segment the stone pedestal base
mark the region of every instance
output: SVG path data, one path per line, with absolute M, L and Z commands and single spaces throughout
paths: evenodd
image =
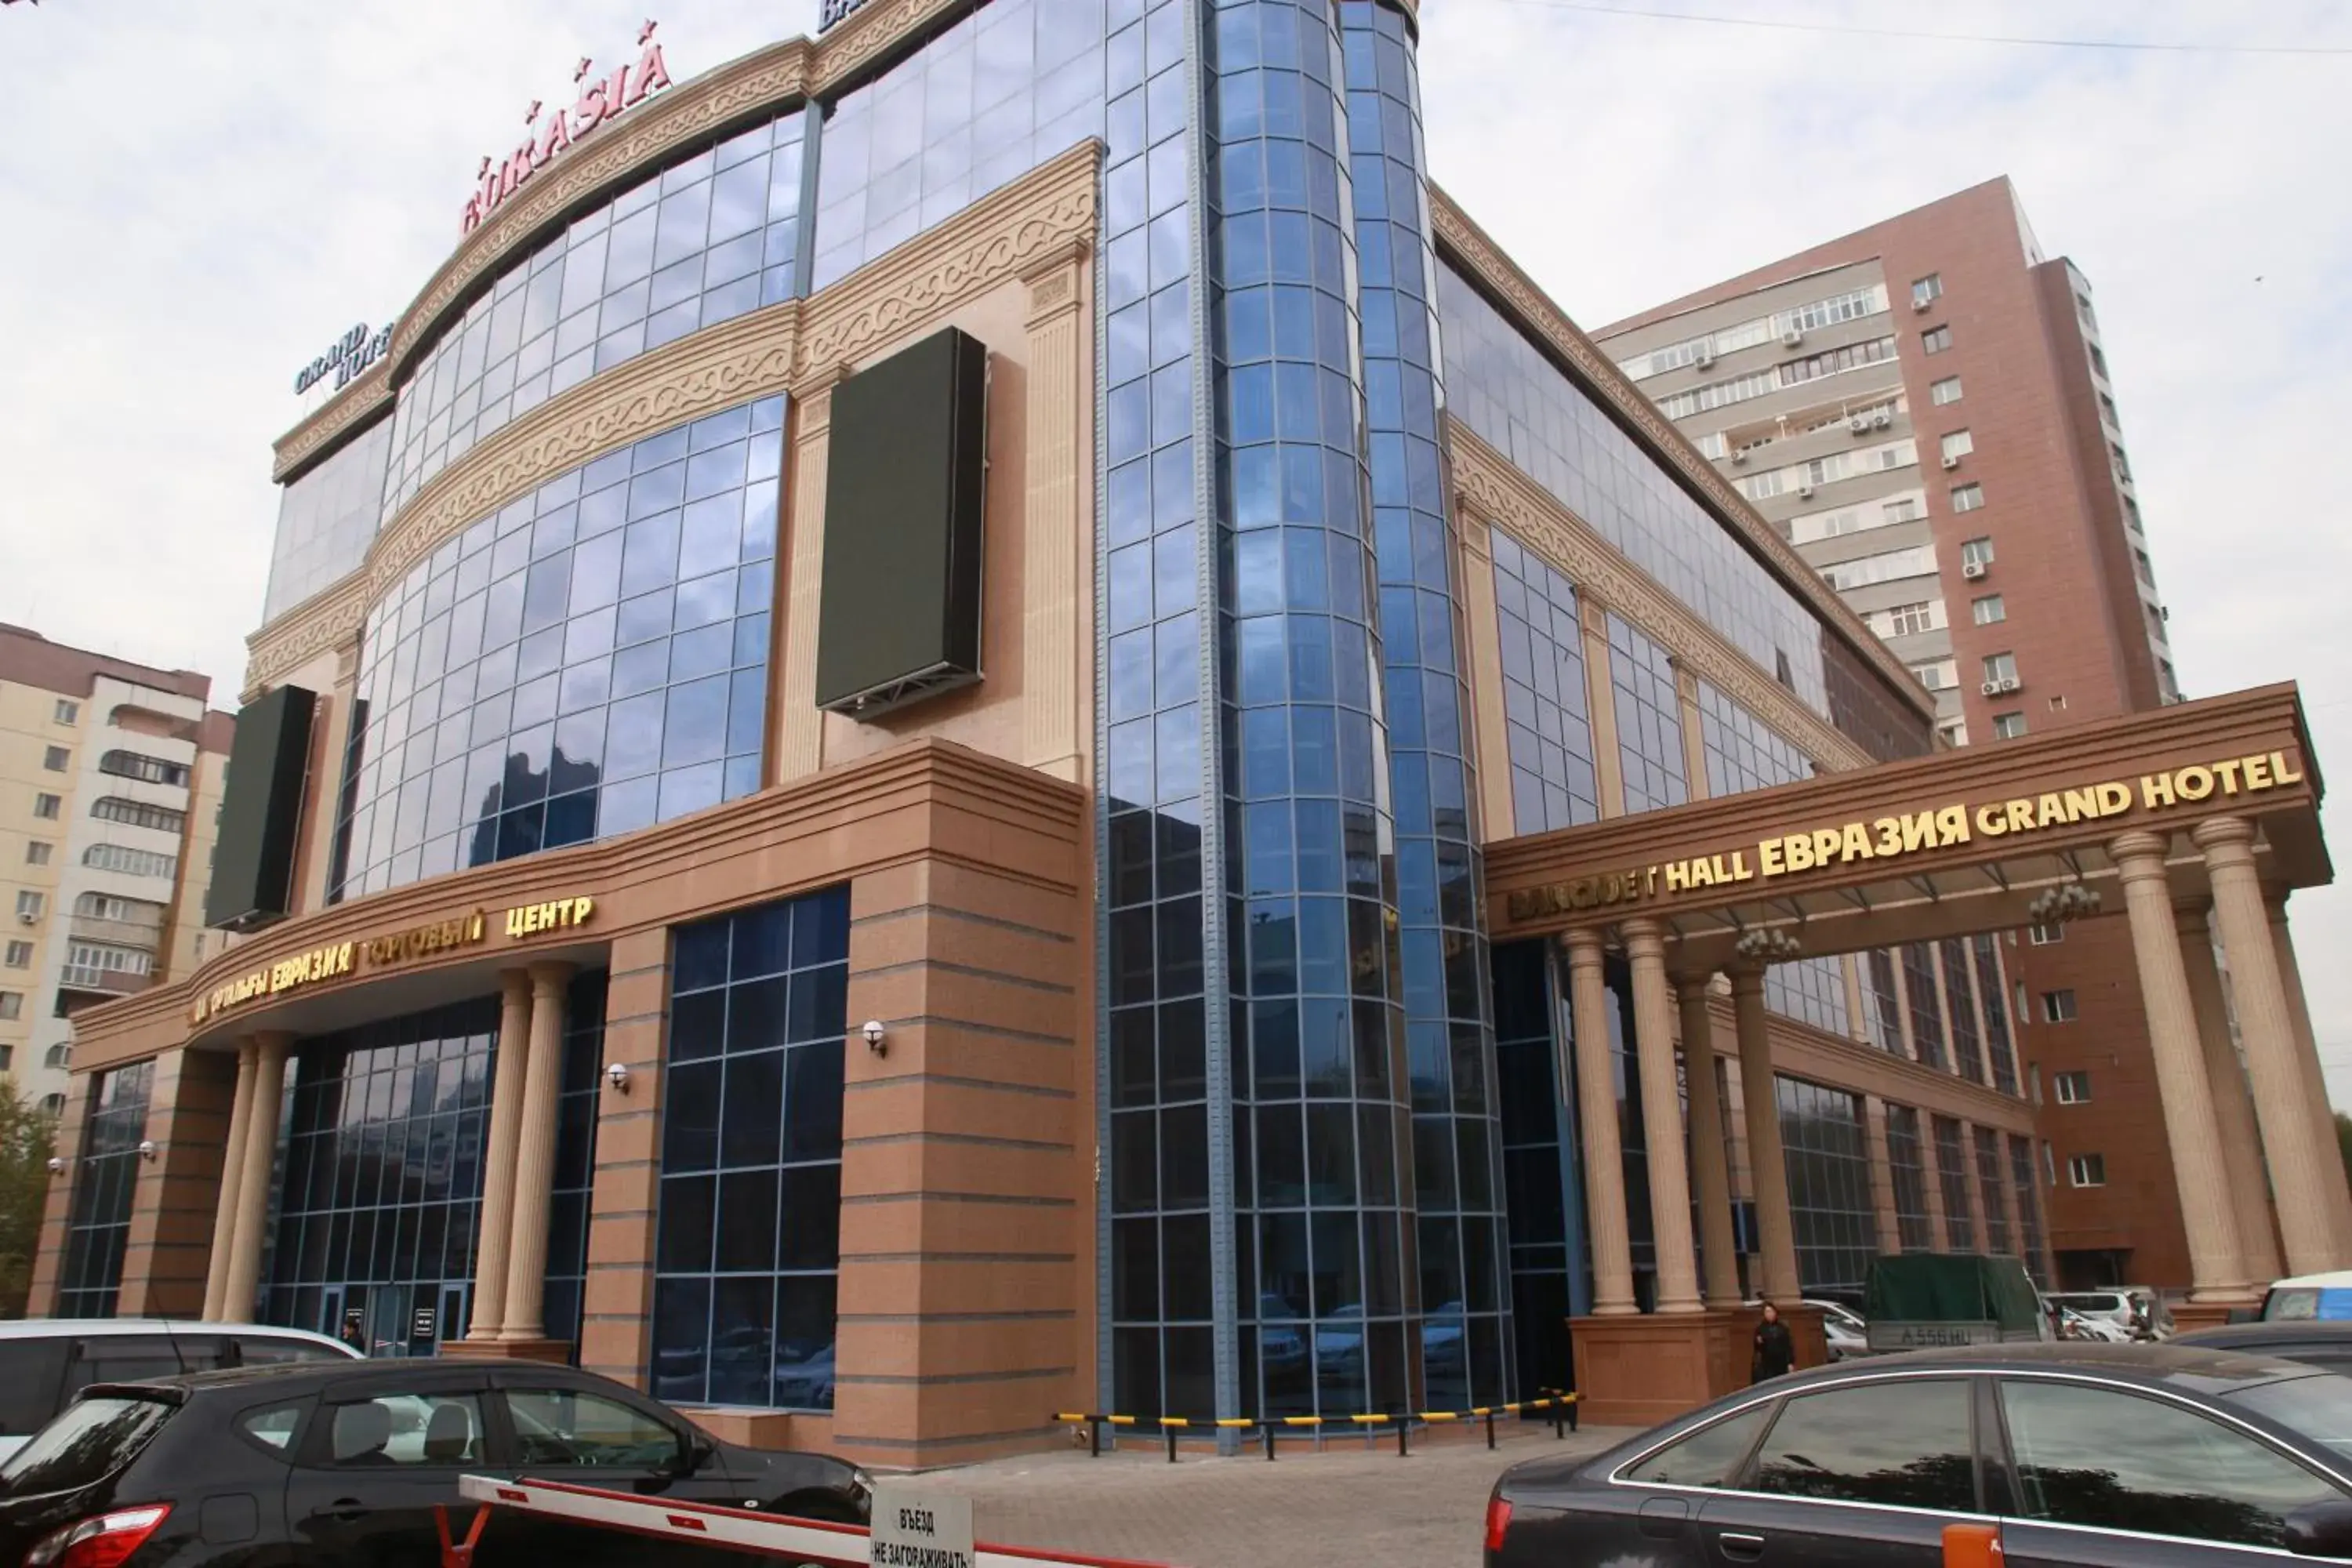
M 2192 1330 L 2223 1325 L 2230 1321 L 2232 1311 L 2252 1311 L 2258 1308 L 2260 1302 L 2250 1300 L 2241 1303 L 2214 1302 L 2198 1303 L 2182 1301 L 2171 1304 L 2170 1310 L 2177 1331 L 2185 1332 Z
M 495 1361 L 526 1361 L 567 1365 L 573 1349 L 571 1342 L 549 1339 L 523 1341 L 489 1341 L 460 1340 L 444 1342 L 438 1354 L 448 1359 Z
M 1755 1312 L 1737 1310 L 1666 1315 L 1659 1314 L 1572 1318 L 1570 1326 L 1580 1421 L 1602 1426 L 1653 1426 L 1747 1384 Z
M 714 1437 L 740 1447 L 769 1450 L 786 1450 L 808 1446 L 794 1441 L 795 1416 L 789 1412 L 754 1409 L 678 1406 L 680 1413 Z
M 1825 1365 L 1829 1359 L 1823 1311 L 1817 1308 L 1797 1304 L 1781 1308 L 1782 1320 L 1790 1329 L 1794 1343 L 1796 1371 Z M 1754 1323 L 1760 1321 L 1760 1310 L 1750 1315 L 1750 1334 Z

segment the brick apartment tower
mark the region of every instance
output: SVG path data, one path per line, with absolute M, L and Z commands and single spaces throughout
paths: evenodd
M 1659 306 L 1594 333 L 1601 345 L 1827 577 L 1937 695 L 1939 730 L 1951 744 L 1983 744 L 2180 700 L 2088 280 L 2068 258 L 2045 259 L 2009 179 L 2000 177 Z M 2185 1285 L 2189 1270 L 2127 929 L 2120 918 L 2094 918 L 2010 936 L 2002 947 L 2053 1191 L 2052 1237 L 2061 1284 Z M 2276 1258 L 2268 1239 L 2253 1245 L 2259 1268 Z

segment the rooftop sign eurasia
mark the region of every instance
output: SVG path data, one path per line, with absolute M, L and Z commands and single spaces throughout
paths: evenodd
M 861 7 L 866 0 L 822 0 L 818 31 L 822 34 Z
M 470 233 L 505 200 L 582 136 L 670 84 L 660 45 L 653 39 L 656 23 L 648 19 L 637 37 L 641 53 L 634 65 L 624 65 L 607 76 L 593 75 L 593 60 L 583 56 L 574 70 L 573 81 L 580 86 L 580 98 L 568 110 L 561 106 L 542 117 L 543 102 L 534 100 L 524 117 L 532 133 L 501 162 L 495 154 L 485 154 L 478 173 L 478 186 L 466 204 L 461 232 Z

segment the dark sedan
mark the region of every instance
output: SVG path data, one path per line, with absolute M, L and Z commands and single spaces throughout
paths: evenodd
M 2175 1347 L 2061 1343 L 1985 1347 L 1851 1362 L 1742 1391 L 1589 1461 L 1537 1461 L 1514 1468 L 1496 1484 L 1487 1517 L 1487 1568 L 1711 1568 L 1756 1563 L 1825 1568 L 1910 1568 L 1944 1563 L 1947 1532 L 1996 1536 L 2009 1568 L 2191 1568 L 2278 1563 L 2281 1553 L 2352 1559 L 2352 1382 L 2290 1361 Z
M 2176 1335 L 2171 1343 L 2294 1361 L 2328 1372 L 2352 1374 L 2352 1321 L 2301 1320 L 2277 1320 L 2216 1326 Z
M 848 1523 L 865 1522 L 871 1499 L 865 1477 L 845 1462 L 823 1455 L 752 1450 L 718 1442 L 667 1408 L 611 1381 L 566 1368 L 536 1364 L 394 1360 L 250 1368 L 92 1386 L 0 1468 L 0 1564 L 47 1568 L 218 1568 L 252 1563 L 387 1568 L 437 1562 L 436 1507 L 444 1505 L 461 1537 L 475 1510 L 458 1493 L 459 1478 L 471 1473 L 533 1478 Z M 632 1537 L 496 1510 L 480 1542 L 486 1563 L 642 1562 L 644 1546 Z

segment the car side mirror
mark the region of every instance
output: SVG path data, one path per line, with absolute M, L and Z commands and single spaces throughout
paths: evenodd
M 719 1451 L 717 1444 L 709 1437 L 698 1430 L 689 1433 L 681 1461 L 684 1474 L 690 1476 L 697 1473 L 716 1460 Z
M 2335 1500 L 2311 1504 L 2290 1514 L 2285 1521 L 2285 1544 L 2291 1552 L 2303 1556 L 2340 1559 L 2352 1557 L 2352 1502 Z

